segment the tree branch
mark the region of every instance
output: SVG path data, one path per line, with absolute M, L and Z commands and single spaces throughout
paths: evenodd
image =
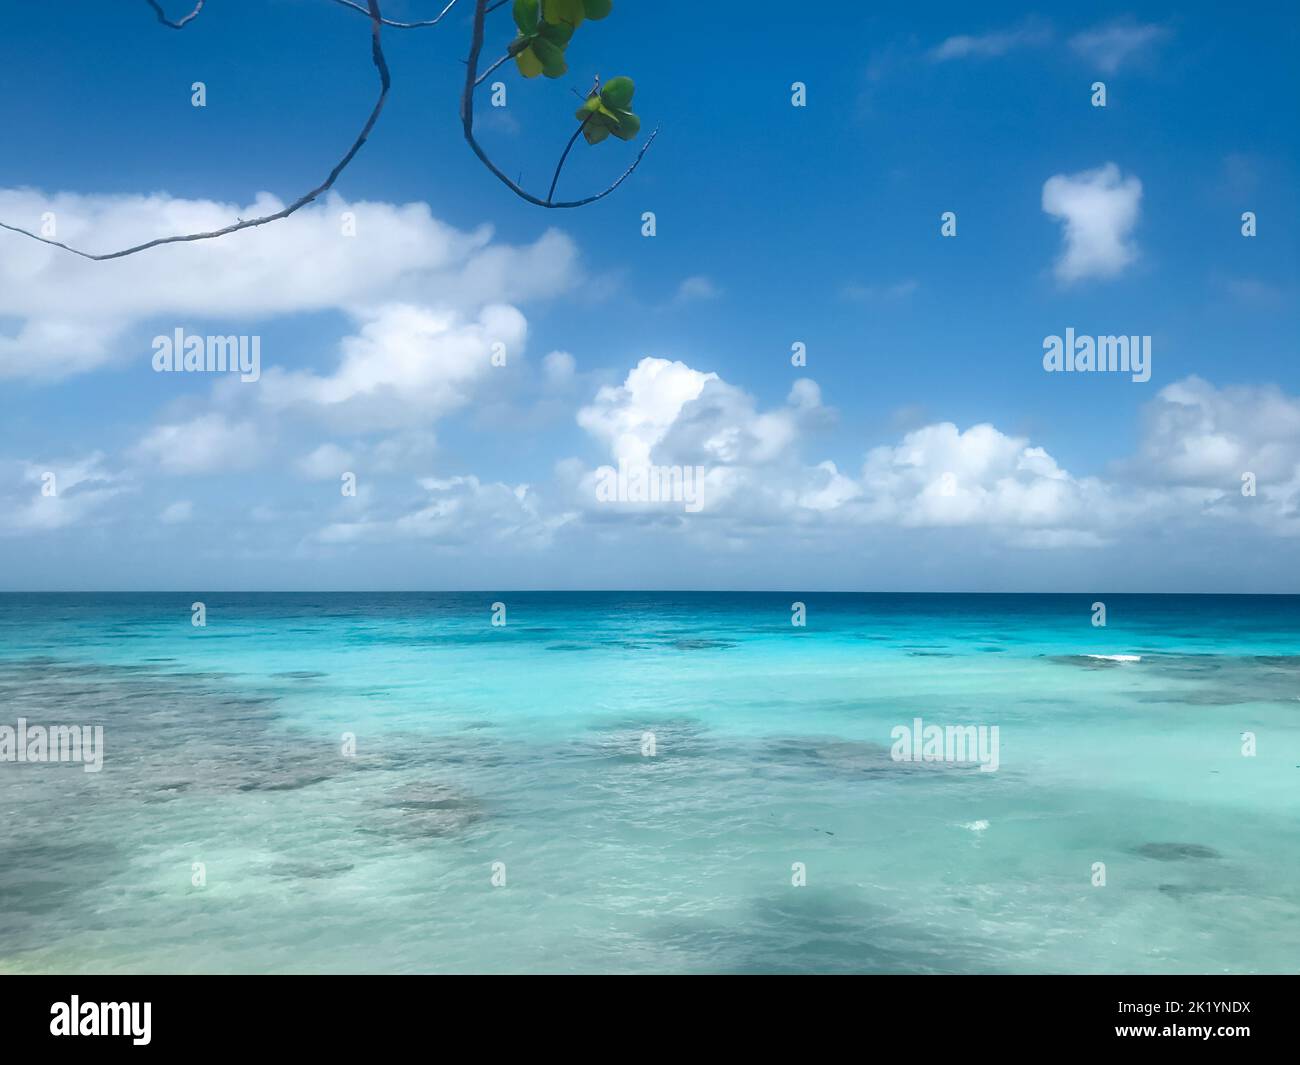
M 154 0 L 145 0 L 155 13 L 159 22 L 168 27 L 179 30 L 199 15 L 203 8 L 206 0 L 197 0 L 196 5 L 191 13 L 183 17 L 178 21 L 173 21 L 167 17 L 159 3 Z
M 617 189 L 638 166 L 657 135 L 658 127 L 648 137 L 630 166 L 610 185 L 599 193 L 577 200 L 556 202 L 549 199 L 543 200 L 528 192 L 504 173 L 491 159 L 475 138 L 473 130 L 473 96 L 479 81 L 477 70 L 483 44 L 485 16 L 488 9 L 488 0 L 476 0 L 470 50 L 466 63 L 466 79 L 461 101 L 461 118 L 465 140 L 486 168 L 521 199 L 540 207 L 552 209 L 565 209 L 581 207 L 604 198 Z M 501 64 L 499 60 L 490 70 Z
M 559 179 L 561 171 L 570 152 L 579 135 L 581 134 L 592 117 L 590 112 L 583 120 L 568 142 L 558 162 L 547 197 L 547 204 L 552 202 L 555 189 Z
M 458 0 L 451 0 L 444 9 L 433 19 L 411 22 L 402 22 L 386 19 L 382 20 L 385 26 L 398 29 L 411 29 L 428 27 L 438 24 Z M 355 0 L 334 0 L 334 2 L 353 9 L 364 14 L 368 14 L 367 9 Z M 509 0 L 498 0 L 487 8 L 489 13 L 511 1 Z
M 455 5 L 458 0 L 450 0 L 438 15 L 431 19 L 411 22 L 401 22 L 384 18 L 380 19 L 383 25 L 394 29 L 411 29 L 428 27 L 436 25 L 444 18 Z M 366 6 L 353 0 L 333 0 L 337 3 L 350 8 L 368 16 L 370 14 Z
M 487 78 L 504 64 L 513 57 L 508 52 L 494 62 L 477 77 L 474 83 L 476 88 L 484 82 Z
M 26 236 L 45 244 L 63 249 L 90 260 L 101 261 L 119 258 L 165 244 L 211 239 L 285 218 L 316 199 L 331 188 L 339 176 L 352 160 L 370 135 L 381 113 L 391 85 L 390 73 L 381 45 L 381 28 L 383 21 L 378 0 L 367 0 L 372 27 L 372 60 L 379 74 L 381 90 L 369 116 L 361 131 L 347 152 L 331 171 L 323 183 L 278 212 L 257 218 L 239 221 L 220 230 L 159 238 L 117 251 L 101 254 L 93 254 L 36 234 L 25 229 L 0 222 L 0 228 Z
M 237 219 L 235 223 L 218 230 L 162 237 L 113 252 L 95 254 L 34 233 L 24 228 L 0 222 L 0 228 L 93 261 L 117 259 L 166 244 L 212 239 L 286 218 L 328 191 L 366 142 L 381 115 L 392 81 L 380 39 L 382 26 L 406 29 L 435 25 L 452 10 L 457 0 L 450 0 L 434 19 L 404 23 L 383 18 L 378 0 L 367 0 L 364 9 L 357 0 L 334 0 L 339 4 L 366 14 L 371 21 L 372 59 L 380 78 L 380 92 L 367 120 L 351 146 L 321 184 L 275 213 L 247 220 Z M 470 54 L 466 62 L 466 79 L 461 101 L 461 115 L 465 138 L 485 167 L 520 198 L 543 208 L 576 208 L 598 201 L 613 192 L 638 166 L 657 135 L 657 127 L 645 141 L 630 166 L 605 190 L 577 200 L 555 202 L 553 196 L 563 167 L 587 120 L 573 134 L 560 158 L 545 201 L 525 190 L 497 167 L 476 140 L 473 131 L 473 95 L 478 85 L 511 58 L 509 51 L 480 74 L 477 66 L 482 51 L 485 15 L 503 6 L 509 0 L 476 0 Z M 163 25 L 179 30 L 197 17 L 207 0 L 197 0 L 192 12 L 175 22 L 167 17 L 157 0 L 146 0 Z

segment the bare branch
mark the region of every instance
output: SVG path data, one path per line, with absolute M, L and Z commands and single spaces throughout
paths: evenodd
M 443 19 L 455 5 L 458 0 L 450 0 L 438 15 L 431 19 L 411 22 L 401 22 L 385 18 L 381 19 L 383 25 L 394 29 L 411 29 L 428 27 L 436 25 Z M 369 16 L 369 12 L 366 6 L 353 0 L 333 0 L 337 3 Z
M 564 164 L 574 144 L 592 117 L 590 112 L 582 121 L 569 140 L 558 162 L 547 197 L 547 203 L 552 202 L 555 190 Z
M 278 212 L 250 220 L 238 220 L 235 224 L 213 231 L 159 238 L 121 250 L 102 254 L 93 254 L 38 235 L 25 229 L 0 222 L 0 228 L 29 237 L 42 243 L 58 247 L 90 260 L 101 261 L 119 258 L 165 244 L 211 239 L 288 217 L 329 190 L 363 145 L 372 131 L 381 113 L 391 85 L 390 73 L 381 45 L 381 28 L 383 21 L 378 0 L 367 0 L 372 27 L 372 59 L 379 75 L 381 90 L 367 121 L 348 151 L 330 172 L 324 182 Z
M 93 261 L 117 259 L 166 244 L 212 239 L 286 218 L 330 189 L 370 136 L 383 109 L 392 82 L 381 42 L 382 26 L 407 29 L 436 25 L 454 6 L 457 0 L 450 0 L 435 18 L 420 22 L 402 23 L 383 18 L 378 0 L 367 0 L 364 8 L 355 0 L 334 0 L 342 5 L 365 13 L 372 23 L 372 60 L 379 74 L 380 93 L 363 127 L 348 150 L 322 183 L 277 212 L 247 220 L 238 218 L 234 224 L 217 230 L 158 238 L 117 251 L 95 254 L 34 233 L 24 228 L 0 222 L 0 228 Z M 483 43 L 485 15 L 503 6 L 509 0 L 476 0 L 470 55 L 466 62 L 466 81 L 460 106 L 465 138 L 486 168 L 523 200 L 544 208 L 576 208 L 598 201 L 613 192 L 636 169 L 658 133 L 658 128 L 647 138 L 630 166 L 610 185 L 599 193 L 577 200 L 555 202 L 553 197 L 563 166 L 586 123 L 585 119 L 570 139 L 559 160 L 545 201 L 523 189 L 520 183 L 512 180 L 491 161 L 473 134 L 473 94 L 478 85 L 511 58 L 509 51 L 480 74 L 477 69 Z M 192 12 L 178 20 L 169 20 L 157 0 L 146 0 L 163 25 L 180 30 L 204 9 L 206 0 L 197 0 Z
M 433 19 L 410 22 L 401 22 L 384 18 L 383 24 L 388 27 L 399 29 L 411 29 L 428 27 L 438 24 L 458 0 L 451 0 L 444 9 Z M 364 14 L 368 14 L 367 9 L 355 0 L 334 0 L 334 2 L 353 9 Z M 509 0 L 498 0 L 487 8 L 489 13 L 511 1 Z
M 155 13 L 159 22 L 168 27 L 179 30 L 199 15 L 203 8 L 206 0 L 197 0 L 196 5 L 191 13 L 183 17 L 178 21 L 174 21 L 168 18 L 159 3 L 154 0 L 145 0 Z
M 599 193 L 577 200 L 555 202 L 549 198 L 544 200 L 527 191 L 519 184 L 507 176 L 491 159 L 475 138 L 473 130 L 473 115 L 474 92 L 480 80 L 478 76 L 478 63 L 483 45 L 485 15 L 488 9 L 488 0 L 476 0 L 470 52 L 466 62 L 466 79 L 461 101 L 461 118 L 465 140 L 485 167 L 514 193 L 527 202 L 547 209 L 564 209 L 580 207 L 600 200 L 612 193 L 639 165 L 658 133 L 658 127 L 648 137 L 630 166 L 610 185 Z M 572 147 L 572 139 L 564 154 Z M 488 70 L 499 66 L 503 59 Z
M 477 77 L 474 83 L 476 88 L 480 85 L 498 69 L 513 57 L 508 52 L 494 62 Z

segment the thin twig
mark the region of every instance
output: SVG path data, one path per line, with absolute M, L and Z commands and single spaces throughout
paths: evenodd
M 507 52 L 482 72 L 476 79 L 474 84 L 476 88 L 480 85 L 493 73 L 513 57 Z
M 438 24 L 458 0 L 451 0 L 444 9 L 433 19 L 411 22 L 402 22 L 386 19 L 382 20 L 385 26 L 398 29 L 412 29 L 428 27 Z M 365 7 L 353 0 L 334 0 L 334 2 L 353 9 L 364 14 L 368 13 Z M 487 9 L 489 13 L 511 1 L 509 0 L 498 0 Z
M 630 166 L 610 185 L 599 193 L 577 200 L 555 202 L 549 199 L 543 200 L 522 188 L 520 184 L 510 179 L 491 159 L 478 142 L 473 131 L 473 99 L 478 80 L 477 67 L 483 44 L 485 16 L 488 8 L 487 0 L 476 0 L 470 52 L 466 62 L 466 79 L 461 100 L 461 118 L 465 139 L 485 167 L 513 192 L 525 201 L 544 208 L 561 209 L 581 207 L 604 198 L 617 189 L 638 166 L 657 135 L 658 127 L 648 137 Z
M 569 140 L 564 151 L 559 159 L 547 197 L 547 203 L 552 202 L 555 189 L 559 179 L 561 171 L 570 152 L 579 135 L 581 134 L 592 117 L 594 112 L 587 115 Z
M 191 13 L 176 21 L 169 19 L 160 5 L 156 0 L 145 0 L 155 13 L 159 22 L 170 28 L 180 30 L 188 23 L 197 17 L 203 8 L 206 0 L 197 0 L 196 5 Z
M 390 72 L 381 45 L 381 26 L 383 22 L 378 0 L 367 0 L 372 26 L 372 59 L 380 77 L 381 90 L 374 106 L 363 128 L 344 157 L 335 165 L 324 182 L 278 212 L 257 218 L 238 221 L 232 225 L 213 231 L 159 238 L 121 250 L 102 254 L 92 254 L 63 243 L 40 236 L 27 230 L 0 222 L 0 228 L 21 234 L 46 244 L 61 248 L 87 259 L 101 261 L 123 257 L 164 244 L 212 239 L 288 217 L 329 190 L 366 141 L 380 116 L 391 84 Z
M 436 25 L 443 19 L 455 5 L 458 0 L 450 0 L 438 15 L 431 19 L 411 22 L 404 22 L 396 21 L 385 18 L 381 20 L 384 26 L 397 29 L 411 29 L 428 27 Z M 335 0 L 333 1 L 369 16 L 367 7 L 352 0 Z

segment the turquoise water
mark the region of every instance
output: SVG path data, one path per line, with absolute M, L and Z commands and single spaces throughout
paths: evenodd
M 1297 972 L 1300 962 L 1300 597 L 847 595 L 768 593 L 215 594 L 0 595 L 0 723 L 103 724 L 104 769 L 0 761 L 0 970 L 82 972 Z M 919 717 L 930 724 L 998 726 L 1000 767 L 891 759 L 891 729 Z M 194 599 L 207 604 L 207 627 L 190 624 Z M 790 625 L 794 600 L 807 604 L 807 627 Z M 506 603 L 506 625 L 491 626 L 492 602 Z M 1106 602 L 1107 626 L 1091 625 L 1095 600 Z M 1256 755 L 1242 756 L 1242 733 L 1255 733 Z M 1086 655 L 1141 655 L 1118 663 Z

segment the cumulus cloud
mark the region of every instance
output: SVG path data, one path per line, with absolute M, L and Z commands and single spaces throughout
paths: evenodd
M 325 417 L 356 430 L 426 424 L 464 406 L 490 376 L 503 371 L 491 361 L 494 351 L 516 355 L 523 350 L 527 332 L 525 317 L 512 306 L 485 306 L 474 319 L 465 319 L 459 312 L 405 304 L 391 304 L 375 309 L 357 333 L 342 340 L 338 366 L 329 374 L 275 369 L 265 371 L 257 397 L 260 403 L 273 410 L 293 409 Z
M 1275 386 L 1237 386 L 1219 389 L 1194 375 L 1163 388 L 1143 412 L 1143 431 L 1137 454 L 1121 468 L 1136 480 L 1186 489 L 1185 497 L 1215 515 L 1245 514 L 1287 535 L 1300 535 L 1300 397 L 1288 396 Z M 1253 495 L 1242 492 L 1247 483 L 1255 488 Z
M 805 468 L 799 451 L 803 431 L 826 420 L 829 413 L 821 404 L 820 390 L 812 380 L 796 380 L 785 405 L 763 410 L 753 396 L 711 372 L 699 371 L 679 361 L 646 357 L 630 371 L 622 385 L 601 387 L 592 403 L 580 409 L 576 420 L 604 448 L 612 466 L 697 468 L 703 471 L 702 513 L 711 517 L 728 517 L 741 522 L 772 521 L 796 509 L 827 510 L 856 494 L 852 481 L 842 478 L 831 461 Z M 576 505 L 595 509 L 598 521 L 622 515 L 638 520 L 654 512 L 655 504 L 597 508 L 598 471 L 567 463 L 560 468 Z
M 53 380 L 133 357 L 145 365 L 151 354 L 147 342 L 129 337 L 134 324 L 166 316 L 222 321 L 221 334 L 239 332 L 233 324 L 279 315 L 336 309 L 366 317 L 382 304 L 406 302 L 471 310 L 490 302 L 517 303 L 565 291 L 578 278 L 577 251 L 570 238 L 553 229 L 523 247 L 494 243 L 490 226 L 464 232 L 437 220 L 424 203 L 347 202 L 333 195 L 275 224 L 215 240 L 168 245 L 119 260 L 92 262 L 9 232 L 0 231 L 0 319 L 12 318 L 17 324 L 0 332 L 0 376 Z M 0 189 L 0 218 L 39 231 L 41 215 L 53 215 L 58 240 L 95 250 L 124 246 L 158 235 L 218 228 L 237 219 L 278 210 L 283 204 L 265 193 L 246 206 L 165 196 L 83 196 L 70 193 L 44 194 L 32 189 Z M 355 218 L 355 235 L 344 235 L 343 212 Z
M 1072 478 L 1042 447 L 1030 446 L 1026 438 L 1008 436 L 987 423 L 962 431 L 947 421 L 907 433 L 899 445 L 874 448 L 866 457 L 862 477 L 869 519 L 910 526 L 983 525 L 1045 530 L 1056 528 L 1076 529 L 1095 524 L 1109 506 L 1104 488 L 1097 480 Z
M 746 526 L 822 523 L 915 527 L 982 526 L 1026 547 L 1093 546 L 1107 542 L 1108 531 L 1125 517 L 1125 505 L 1100 479 L 1073 477 L 1042 447 L 984 424 L 961 430 L 952 423 L 935 423 L 906 434 L 899 443 L 870 449 L 858 478 L 827 458 L 810 464 L 802 456 L 808 431 L 828 414 L 815 381 L 795 381 L 785 405 L 763 410 L 748 393 L 712 374 L 666 359 L 645 358 L 633 368 L 622 385 L 602 388 L 577 419 L 617 463 L 704 467 L 704 517 L 731 520 L 740 535 Z M 564 467 L 578 502 L 595 498 L 593 472 Z M 642 505 L 616 511 L 638 520 L 654 508 Z
M 833 461 L 825 460 L 804 471 L 803 483 L 794 499 L 799 508 L 814 511 L 833 511 L 861 496 L 861 486 L 850 477 L 841 473 Z
M 1275 386 L 1236 386 L 1219 389 L 1195 375 L 1164 387 L 1144 412 L 1144 431 L 1136 460 L 1137 468 L 1169 483 L 1236 488 L 1242 472 L 1250 470 L 1270 480 L 1292 475 L 1300 461 L 1300 399 L 1287 395 Z
M 633 367 L 621 385 L 603 387 L 577 418 L 613 465 L 703 468 L 703 505 L 697 519 L 723 530 L 733 544 L 763 529 L 878 525 L 904 529 L 961 528 L 980 530 L 994 542 L 1041 550 L 1105 547 L 1137 528 L 1172 523 L 1188 524 L 1223 511 L 1247 470 L 1257 474 L 1260 501 L 1251 519 L 1281 534 L 1295 531 L 1300 494 L 1300 401 L 1273 388 L 1217 390 L 1193 377 L 1169 386 L 1148 406 L 1139 454 L 1115 465 L 1110 475 L 1078 475 L 1068 471 L 1044 445 L 984 423 L 962 428 L 948 421 L 923 425 L 893 442 L 869 449 L 857 475 L 828 459 L 809 463 L 804 457 L 810 430 L 828 415 L 815 382 L 796 381 L 784 405 L 764 409 L 749 394 L 714 374 L 666 359 L 646 358 Z M 696 515 L 656 500 L 616 506 L 599 504 L 597 470 L 574 458 L 557 465 L 557 484 L 586 520 L 605 525 L 622 520 L 684 523 Z
M 701 464 L 716 466 L 754 466 L 790 459 L 802 422 L 823 412 L 819 388 L 810 379 L 795 382 L 786 406 L 763 411 L 749 393 L 722 380 L 717 373 L 698 371 L 679 361 L 647 357 L 631 370 L 622 385 L 601 387 L 592 403 L 578 410 L 577 422 L 608 448 L 611 459 L 630 463 Z
M 1105 74 L 1113 74 L 1130 60 L 1147 52 L 1171 34 L 1166 27 L 1154 24 L 1141 24 L 1130 18 L 1113 21 L 1079 33 L 1069 39 L 1070 48 Z
M 1042 210 L 1063 222 L 1064 248 L 1055 265 L 1056 278 L 1067 284 L 1087 278 L 1109 278 L 1117 275 L 1137 257 L 1137 247 L 1130 235 L 1138 218 L 1143 185 L 1135 176 L 1122 177 L 1115 163 L 1107 163 L 1103 167 L 1070 175 L 1058 174 L 1046 180 L 1042 192 Z
M 630 372 L 622 385 L 602 387 L 591 404 L 580 409 L 577 416 L 578 424 L 609 446 L 613 458 L 636 463 L 649 463 L 651 452 L 672 426 L 685 404 L 697 398 L 707 382 L 718 379 L 716 374 L 697 371 L 683 363 L 647 356 Z

